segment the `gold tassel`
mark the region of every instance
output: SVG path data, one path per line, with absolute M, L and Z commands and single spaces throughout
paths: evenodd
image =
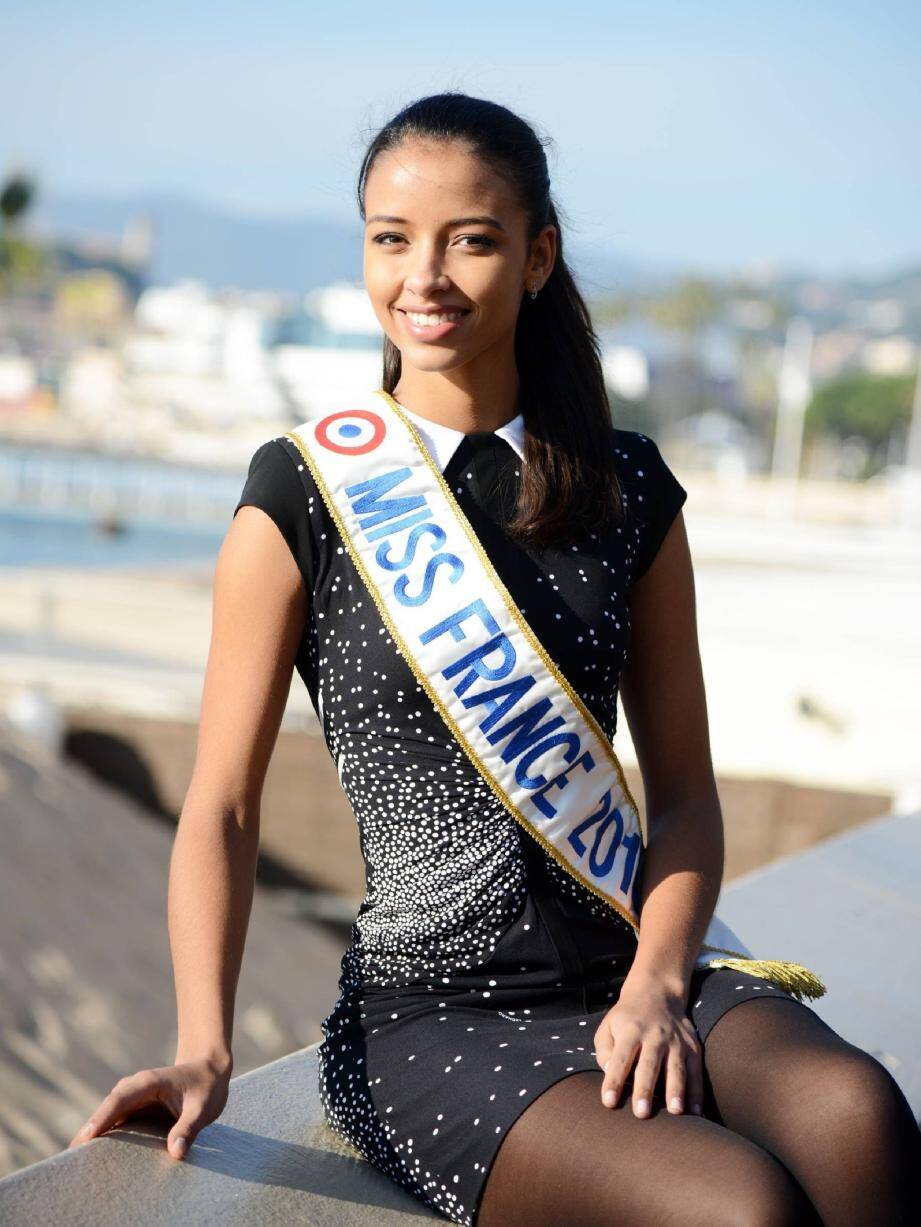
M 727 967 L 769 980 L 790 993 L 801 1001 L 805 998 L 816 999 L 824 995 L 827 991 L 825 984 L 817 975 L 801 964 L 786 961 L 750 959 L 741 956 L 737 957 L 718 957 L 709 961 L 707 965 L 713 967 Z

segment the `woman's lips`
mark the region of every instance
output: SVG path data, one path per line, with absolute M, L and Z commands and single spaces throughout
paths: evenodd
M 461 326 L 470 314 L 470 310 L 465 310 L 458 319 L 435 325 L 422 325 L 416 324 L 405 310 L 397 309 L 403 318 L 406 329 L 414 338 L 425 340 L 438 340 Z

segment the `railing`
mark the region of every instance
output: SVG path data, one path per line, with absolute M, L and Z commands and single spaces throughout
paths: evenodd
M 246 470 L 226 471 L 179 465 L 133 456 L 110 455 L 62 448 L 7 446 L 0 449 L 0 506 L 83 518 L 87 515 L 127 520 L 199 525 L 225 525 L 241 489 Z

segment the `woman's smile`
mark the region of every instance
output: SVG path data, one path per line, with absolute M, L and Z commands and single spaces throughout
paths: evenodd
M 403 324 L 409 334 L 415 338 L 427 341 L 437 340 L 457 330 L 471 313 L 468 309 L 457 309 L 433 313 L 425 312 L 421 313 L 397 308 L 397 314 L 402 318 Z

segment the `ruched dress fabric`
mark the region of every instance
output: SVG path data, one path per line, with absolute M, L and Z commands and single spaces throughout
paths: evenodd
M 610 906 L 570 876 L 506 811 L 460 747 L 392 641 L 294 441 L 279 435 L 256 449 L 239 503 L 258 506 L 274 520 L 297 561 L 312 603 L 296 660 L 358 824 L 368 886 L 341 963 L 340 994 L 321 1027 L 319 1091 L 327 1122 L 378 1169 L 453 1223 L 474 1225 L 488 1172 L 503 1140 L 519 1115 L 548 1087 L 578 1070 L 597 1070 L 592 1038 L 629 970 L 637 942 L 633 929 Z M 687 495 L 650 436 L 615 428 L 612 442 L 627 509 L 626 520 L 605 534 L 590 533 L 562 547 L 528 551 L 513 543 L 501 527 L 514 502 L 523 462 L 508 442 L 490 431 L 465 435 L 443 471 L 450 488 L 522 614 L 611 740 L 616 729 L 618 685 L 630 638 L 630 588 L 648 569 Z M 702 1041 L 724 1011 L 750 997 L 793 996 L 765 980 L 729 969 L 699 969 L 692 976 L 687 1008 Z

